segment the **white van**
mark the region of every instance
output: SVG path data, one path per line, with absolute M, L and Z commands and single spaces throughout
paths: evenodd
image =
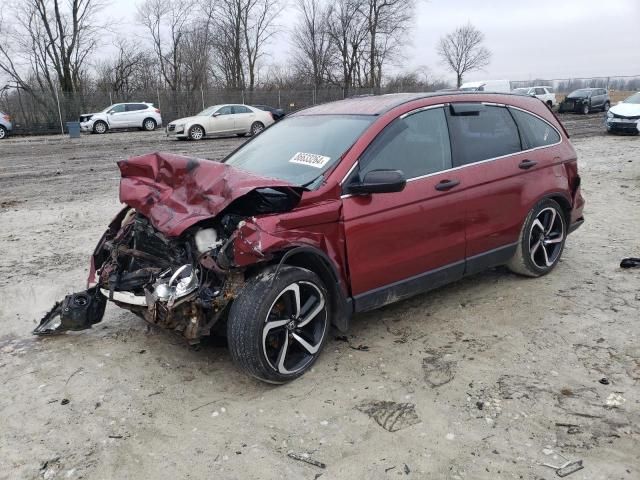
M 487 80 L 485 81 L 481 81 L 467 82 L 462 85 L 458 90 L 465 91 L 491 92 L 498 93 L 511 93 L 510 81 L 506 80 Z

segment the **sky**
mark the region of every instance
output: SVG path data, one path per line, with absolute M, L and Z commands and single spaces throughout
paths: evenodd
M 606 76 L 640 75 L 640 0 L 418 0 L 415 17 L 402 66 L 394 66 L 393 71 L 406 70 L 426 66 L 433 76 L 452 82 L 454 78 L 442 65 L 436 53 L 436 48 L 439 38 L 469 21 L 485 34 L 485 45 L 493 54 L 491 64 L 483 71 L 470 73 L 465 80 L 493 79 L 524 80 L 540 78 L 553 79 Z M 292 48 L 287 35 L 295 20 L 295 12 L 289 6 L 279 18 L 279 34 L 269 47 L 271 61 L 285 63 Z M 122 32 L 134 32 L 135 0 L 111 0 L 112 6 L 104 10 L 106 15 L 121 19 L 120 28 Z

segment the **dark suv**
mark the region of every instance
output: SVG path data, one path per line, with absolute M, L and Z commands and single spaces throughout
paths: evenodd
M 151 154 L 118 162 L 121 171 L 120 200 L 127 205 L 113 220 L 92 255 L 88 290 L 69 296 L 51 310 L 33 333 L 44 334 L 87 328 L 101 320 L 107 298 L 151 323 L 178 332 L 192 342 L 216 332 L 226 333 L 232 358 L 247 372 L 267 382 L 282 383 L 296 378 L 309 369 L 321 352 L 331 325 L 345 332 L 352 315 L 398 301 L 498 265 L 506 265 L 515 273 L 535 277 L 549 273 L 559 261 L 568 234 L 583 222 L 583 205 L 575 151 L 553 113 L 538 99 L 511 94 L 446 93 L 438 94 L 401 94 L 349 99 L 296 112 L 253 138 L 220 163 L 166 154 Z
M 585 88 L 571 92 L 562 102 L 559 107 L 559 113 L 572 112 L 587 114 L 594 111 L 600 110 L 605 112 L 609 110 L 611 103 L 607 90 L 602 88 Z

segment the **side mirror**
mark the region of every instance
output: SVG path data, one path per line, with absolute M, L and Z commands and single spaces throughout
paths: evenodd
M 109 110 L 107 113 L 108 115 L 112 115 L 114 113 L 113 110 Z
M 216 117 L 220 116 L 220 113 L 216 112 L 211 115 L 211 116 L 215 118 Z
M 535 97 L 536 96 L 535 92 L 531 92 L 529 95 L 533 97 Z
M 373 170 L 366 174 L 363 181 L 349 185 L 349 193 L 357 195 L 366 195 L 376 193 L 392 193 L 402 191 L 406 185 L 406 179 L 402 171 L 398 170 Z

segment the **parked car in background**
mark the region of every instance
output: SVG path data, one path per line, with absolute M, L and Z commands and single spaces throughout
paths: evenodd
M 105 133 L 109 130 L 132 128 L 139 128 L 148 131 L 152 131 L 162 125 L 161 111 L 151 103 L 146 103 L 138 102 L 136 103 L 120 103 L 112 105 L 97 113 L 87 114 L 80 115 L 80 123 L 81 131 L 101 134 Z
M 609 132 L 632 133 L 640 133 L 640 92 L 637 92 L 609 109 L 606 116 L 606 127 Z
M 286 114 L 284 110 L 281 108 L 272 107 L 267 105 L 253 105 L 254 108 L 257 108 L 271 113 L 273 118 L 276 122 L 280 120 L 285 117 Z
M 173 136 L 179 139 L 199 140 L 210 135 L 256 135 L 274 123 L 274 119 L 271 113 L 251 106 L 236 104 L 224 104 L 209 107 L 194 116 L 175 120 L 168 124 L 166 131 L 167 136 Z
M 10 116 L 0 111 L 0 140 L 6 138 L 13 128 L 12 120 Z
M 608 111 L 611 103 L 607 90 L 602 88 L 583 88 L 572 92 L 562 101 L 559 107 L 559 113 L 572 112 L 586 114 L 597 110 Z
M 459 91 L 480 92 L 511 93 L 510 81 L 506 80 L 486 80 L 484 81 L 466 82 L 460 86 Z
M 513 89 L 513 93 L 525 95 L 533 96 L 539 99 L 545 103 L 550 108 L 557 106 L 557 99 L 552 87 L 548 86 L 533 86 L 535 87 L 521 88 Z
M 502 264 L 524 276 L 537 277 L 550 273 L 560 260 L 568 234 L 583 224 L 583 205 L 576 153 L 554 113 L 536 99 L 519 95 L 458 93 L 396 94 L 346 99 L 295 112 L 243 145 L 221 162 L 157 153 L 120 161 L 120 201 L 126 205 L 110 224 L 91 257 L 87 291 L 72 295 L 45 317 L 33 333 L 44 334 L 88 328 L 102 319 L 107 299 L 152 323 L 181 334 L 192 343 L 215 331 L 226 332 L 231 358 L 250 375 L 275 384 L 295 379 L 313 367 L 329 337 L 332 325 L 345 332 L 354 313 L 372 310 Z M 206 110 L 201 118 L 212 118 L 222 105 Z

